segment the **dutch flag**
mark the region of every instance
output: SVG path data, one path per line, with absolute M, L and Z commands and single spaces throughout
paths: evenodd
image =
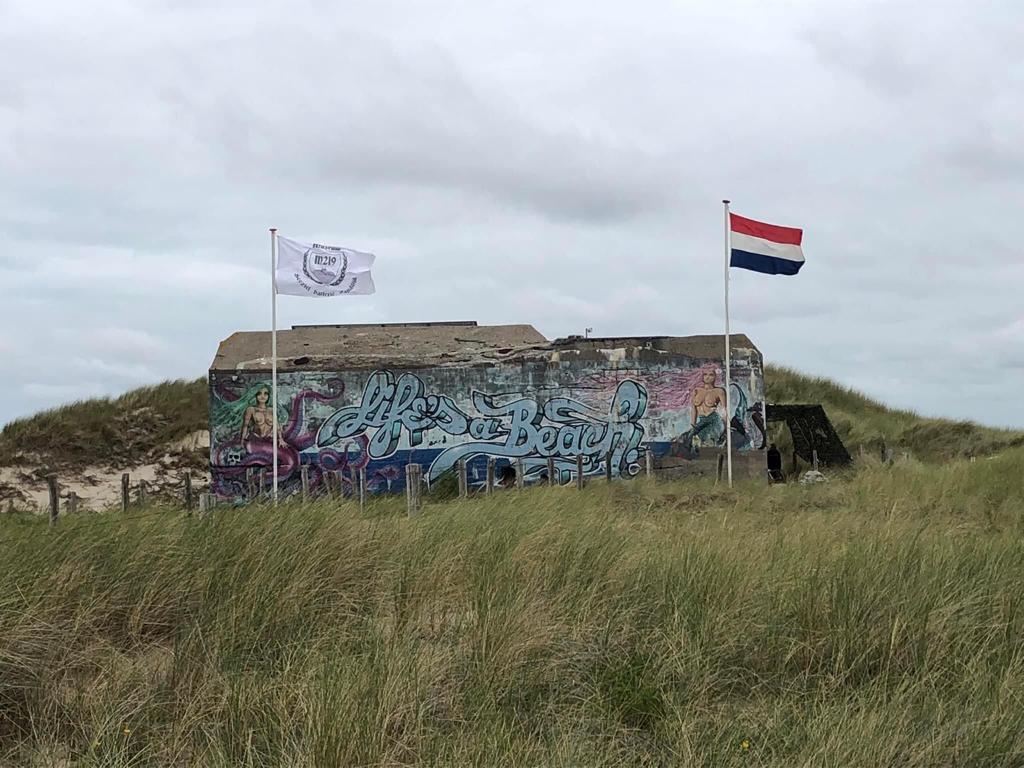
M 795 275 L 805 263 L 801 247 L 802 229 L 767 224 L 730 213 L 730 266 L 770 274 Z

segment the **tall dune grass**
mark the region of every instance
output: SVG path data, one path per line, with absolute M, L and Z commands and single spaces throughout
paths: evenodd
M 811 376 L 785 367 L 768 365 L 765 370 L 767 397 L 770 403 L 820 403 L 850 452 L 855 455 L 862 449 L 879 456 L 882 446 L 896 450 L 898 454 L 907 451 L 919 459 L 941 461 L 949 458 L 988 456 L 1010 448 L 1024 446 L 1024 432 L 1018 429 L 997 429 L 970 422 L 924 417 L 913 411 L 894 409 L 863 394 L 828 379 Z
M 363 516 L 349 503 L 221 511 L 204 520 L 161 509 L 64 519 L 53 531 L 34 518 L 0 515 L 0 762 L 21 766 L 634 766 L 1020 766 L 1024 753 L 1024 451 L 970 464 L 873 466 L 817 487 L 745 485 L 731 491 L 706 483 L 596 482 L 585 490 L 539 489 L 427 506 L 420 519 L 406 519 L 400 500 L 375 502 Z
M 52 468 L 80 468 L 91 465 L 131 466 L 141 464 L 166 451 L 170 442 L 208 427 L 208 407 L 207 380 L 199 379 L 194 381 L 174 380 L 135 389 L 115 398 L 95 398 L 71 403 L 6 423 L 0 430 L 0 466 L 42 463 Z

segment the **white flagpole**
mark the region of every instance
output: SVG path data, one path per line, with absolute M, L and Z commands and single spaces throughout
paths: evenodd
M 272 450 L 273 502 L 276 507 L 278 501 L 278 404 L 277 377 L 277 298 L 276 281 L 277 249 L 277 228 L 270 228 L 271 244 L 271 272 L 272 294 L 272 423 Z
M 724 208 L 724 226 L 725 244 L 724 255 L 725 317 L 725 380 L 726 402 L 726 416 L 725 422 L 727 450 L 727 473 L 729 488 L 733 484 L 732 461 L 731 416 L 731 367 L 730 344 L 729 297 L 729 275 L 731 250 L 730 236 L 731 228 L 730 223 L 729 200 L 723 200 Z

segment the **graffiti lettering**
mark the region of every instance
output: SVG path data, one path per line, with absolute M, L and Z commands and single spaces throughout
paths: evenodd
M 574 466 L 576 457 L 582 455 L 586 471 L 593 471 L 610 453 L 613 466 L 621 474 L 633 474 L 637 468 L 644 431 L 640 422 L 646 410 L 647 392 L 638 382 L 628 379 L 618 384 L 607 412 L 600 412 L 580 402 L 560 396 L 541 403 L 526 396 L 500 405 L 483 392 L 473 391 L 471 400 L 478 415 L 465 414 L 448 396 L 425 394 L 424 384 L 416 375 L 405 373 L 396 380 L 392 372 L 382 371 L 370 375 L 359 404 L 336 411 L 321 425 L 317 438 L 318 446 L 325 447 L 375 429 L 368 445 L 369 457 L 379 459 L 395 453 L 404 432 L 412 448 L 422 445 L 427 430 L 438 429 L 451 436 L 470 439 L 443 450 L 430 467 L 430 477 L 436 477 L 451 469 L 456 461 L 483 454 L 511 459 L 529 460 L 528 471 L 538 471 L 549 456 L 564 464 Z

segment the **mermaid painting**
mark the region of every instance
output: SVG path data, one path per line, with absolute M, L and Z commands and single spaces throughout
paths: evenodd
M 731 426 L 733 450 L 740 451 L 766 447 L 766 431 L 762 413 L 764 404 L 759 400 L 751 405 L 749 396 L 758 390 L 756 378 L 743 371 L 731 381 L 727 405 L 726 390 L 719 382 L 723 369 L 711 361 L 698 368 L 680 368 L 656 371 L 643 376 L 642 381 L 653 404 L 647 413 L 654 419 L 669 417 L 675 422 L 676 418 L 689 424 L 672 424 L 672 431 L 681 430 L 670 442 L 663 455 L 688 459 L 698 459 L 701 447 L 723 449 L 726 443 L 726 423 Z M 580 384 L 596 398 L 610 396 L 620 379 L 603 372 L 585 377 Z
M 718 371 L 714 366 L 706 365 L 699 372 L 699 379 L 689 394 L 691 427 L 672 442 L 667 455 L 693 459 L 699 455 L 701 447 L 719 447 L 725 442 L 726 418 L 726 390 L 718 384 Z
M 271 385 L 265 381 L 257 381 L 250 384 L 232 379 L 218 381 L 211 422 L 216 425 L 211 458 L 215 476 L 214 487 L 219 496 L 229 497 L 243 495 L 246 491 L 246 477 L 248 469 L 270 467 L 276 452 L 281 485 L 298 475 L 298 469 L 303 462 L 302 453 L 314 447 L 319 421 L 309 410 L 313 403 L 329 404 L 341 398 L 344 392 L 344 381 L 333 377 L 319 383 L 318 388 L 288 388 L 287 400 L 277 407 L 278 437 L 275 447 L 273 437 L 274 412 L 271 402 Z M 358 436 L 342 452 L 320 448 L 310 458 L 322 471 L 365 467 L 368 460 L 366 436 Z M 321 481 L 321 472 L 313 476 L 314 486 Z
M 248 406 L 243 413 L 241 429 L 241 439 L 244 443 L 250 435 L 259 438 L 267 439 L 271 438 L 273 430 L 273 416 L 268 404 L 270 397 L 270 389 L 264 385 L 260 385 L 257 390 L 253 399 L 254 403 Z
M 261 380 L 243 389 L 227 390 L 216 400 L 214 422 L 230 430 L 218 443 L 215 464 L 228 467 L 270 466 L 273 458 L 273 428 L 274 420 L 271 402 L 271 388 L 269 383 Z M 278 403 L 278 446 L 279 462 L 282 466 L 293 461 L 286 454 L 290 453 L 285 430 L 289 422 L 289 410 Z
M 708 366 L 702 369 L 702 384 L 693 390 L 691 401 L 691 426 L 690 434 L 697 447 L 704 445 L 719 445 L 725 435 L 725 422 L 719 410 L 726 411 L 726 392 L 724 388 L 717 385 L 717 372 L 715 368 Z

